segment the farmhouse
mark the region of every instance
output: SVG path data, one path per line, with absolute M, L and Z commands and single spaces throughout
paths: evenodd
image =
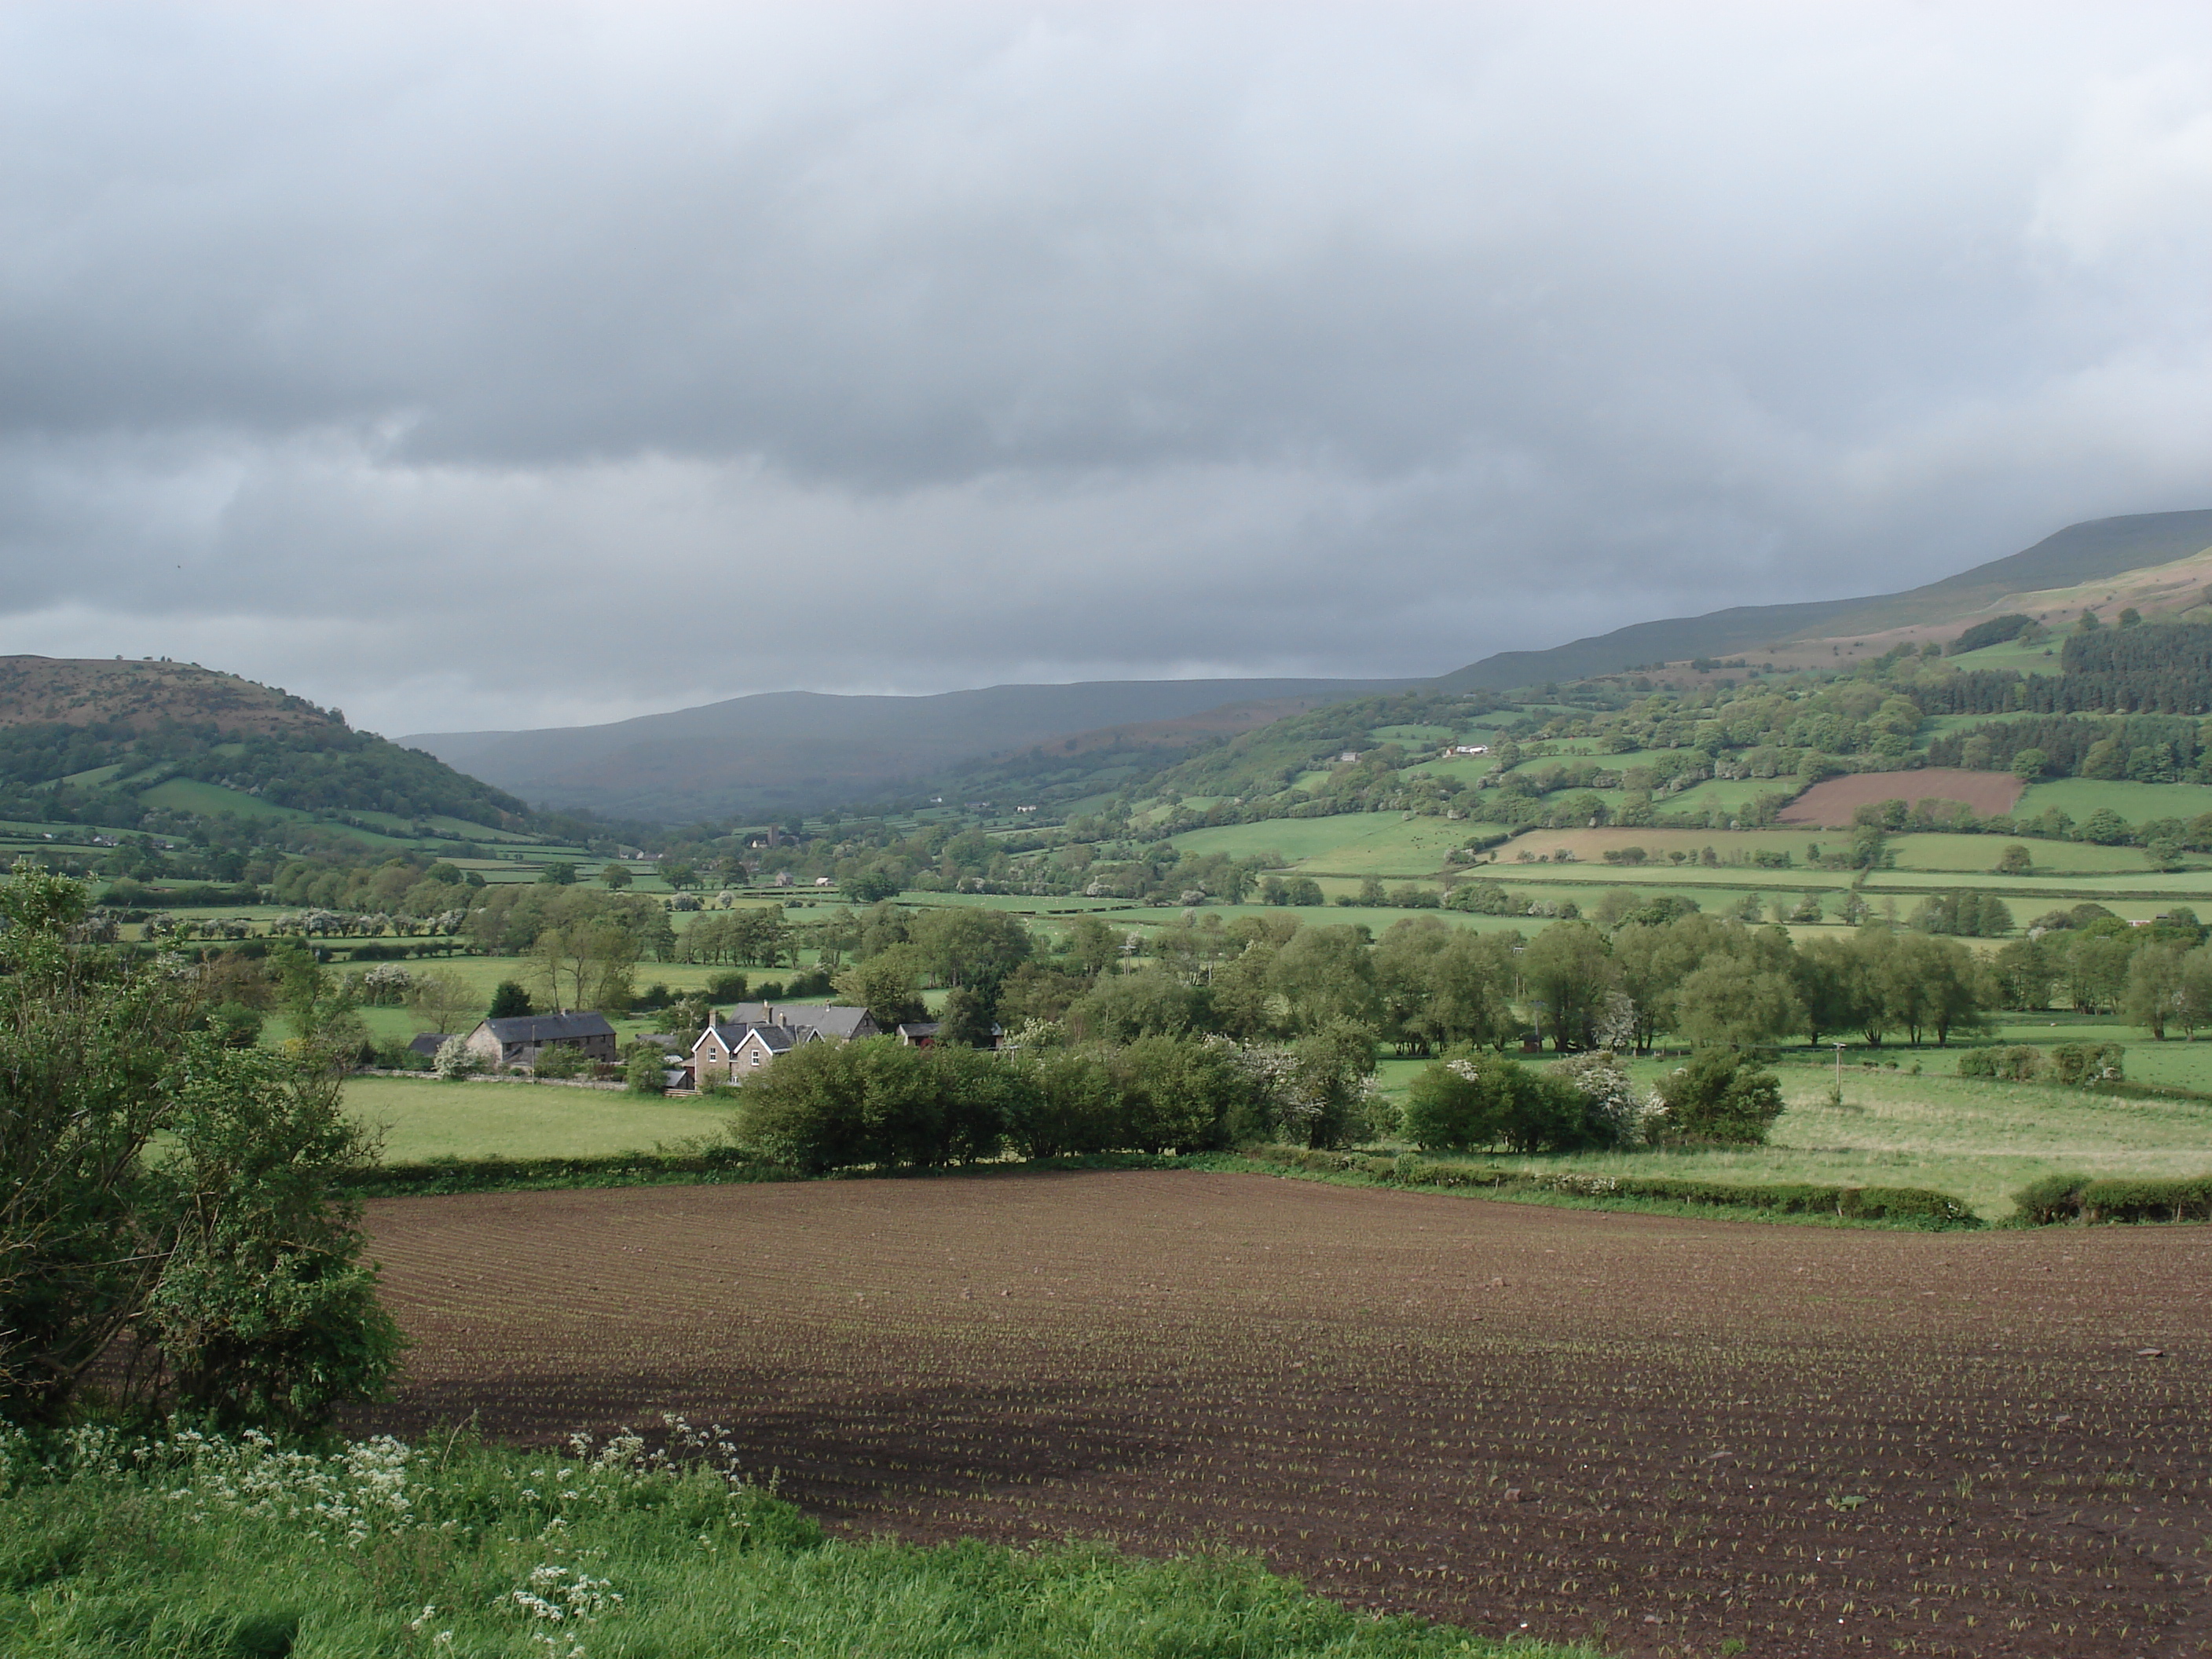
M 611 1062 L 617 1058 L 617 1036 L 609 1022 L 596 1011 L 538 1015 L 483 1020 L 468 1035 L 467 1048 L 488 1064 L 501 1066 L 534 1066 L 544 1049 L 555 1046 L 578 1048 L 587 1060 Z
M 842 1042 L 878 1035 L 878 1028 L 866 1009 L 842 1007 L 799 1007 L 779 1010 L 763 1003 L 738 1004 L 728 1019 L 715 1015 L 690 1048 L 690 1065 L 702 1084 L 750 1073 L 795 1047 L 823 1040 Z
M 796 1047 L 821 1039 L 813 1031 L 772 1023 L 717 1022 L 704 1029 L 690 1050 L 690 1070 L 701 1086 L 752 1073 Z
M 740 1045 L 752 1030 L 768 1022 L 744 1018 L 741 1009 L 739 1016 L 727 1022 L 715 1017 L 704 1029 L 690 1049 L 690 1059 L 696 1071 L 704 1075 L 704 1067 L 727 1068 Z

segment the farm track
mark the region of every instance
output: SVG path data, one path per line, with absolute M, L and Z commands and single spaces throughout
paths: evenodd
M 418 1346 L 400 1400 L 352 1427 L 410 1431 L 476 1413 L 495 1435 L 537 1443 L 671 1413 L 731 1425 L 752 1469 L 846 1534 L 1018 1540 L 1086 1535 L 1158 1553 L 1211 1543 L 1249 1551 L 1353 1605 L 1420 1613 L 1489 1632 L 1588 1638 L 1620 1654 L 1710 1654 L 1734 1638 L 1753 1656 L 2179 1654 L 2212 1651 L 2212 1229 L 2116 1229 L 1938 1236 L 1595 1214 L 1231 1175 L 1136 1172 L 502 1194 L 379 1201 L 370 1217 L 392 1305 Z

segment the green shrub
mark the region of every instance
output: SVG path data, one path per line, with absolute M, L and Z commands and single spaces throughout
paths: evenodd
M 1957 1069 L 1959 1076 L 2030 1083 L 2044 1077 L 2049 1068 L 2041 1048 L 2026 1044 L 2003 1048 L 1988 1047 L 1969 1049 L 1961 1054 Z
M 590 1062 L 580 1045 L 572 1043 L 548 1044 L 541 1048 L 531 1068 L 535 1077 L 559 1080 L 577 1078 L 589 1069 Z
M 2058 1174 L 2035 1182 L 2014 1194 L 2013 1224 L 2037 1226 L 2084 1222 L 2130 1223 L 2212 1220 L 2212 1176 L 2187 1179 L 2097 1179 L 2077 1174 Z
M 1408 1155 L 1388 1161 L 1363 1155 L 1273 1146 L 1251 1149 L 1247 1155 L 1267 1162 L 1327 1174 L 1367 1175 L 1408 1186 L 1548 1192 L 1594 1200 L 1620 1198 L 1771 1214 L 1823 1215 L 1850 1220 L 1885 1222 L 1933 1230 L 1968 1230 L 1984 1224 L 1968 1206 L 1951 1194 L 1928 1189 L 1875 1187 L 1857 1188 L 1800 1183 L 1747 1183 L 1657 1176 L 1625 1176 L 1570 1171 L 1535 1172 L 1425 1160 Z
M 2089 1182 L 2090 1177 L 2076 1174 L 2056 1174 L 2039 1179 L 2014 1194 L 2013 1221 L 2017 1224 L 2045 1225 L 2077 1220 L 2081 1215 L 2082 1190 Z
M 2124 1045 L 2107 1043 L 2063 1043 L 2050 1049 L 2050 1063 L 2059 1085 L 2073 1086 L 2124 1079 Z
M 1462 1150 L 1479 1146 L 1501 1146 L 1520 1154 L 1565 1151 L 1597 1144 L 1606 1133 L 1595 1119 L 1592 1099 L 1570 1083 L 1486 1050 L 1478 1049 L 1431 1065 L 1412 1084 L 1401 1119 L 1401 1130 L 1422 1150 Z
M 665 1092 L 669 1055 L 656 1044 L 635 1042 L 630 1045 L 624 1063 L 624 1085 L 629 1093 L 657 1097 Z
M 1772 1073 L 1757 1066 L 1735 1050 L 1715 1048 L 1703 1051 L 1661 1081 L 1657 1089 L 1665 1110 L 1648 1125 L 1646 1134 L 1663 1145 L 1761 1145 L 1784 1109 L 1778 1080 Z
M 2192 1179 L 2163 1180 L 2100 1179 L 2086 1183 L 2080 1194 L 2082 1217 L 2087 1221 L 2121 1223 L 2212 1221 L 2212 1176 Z

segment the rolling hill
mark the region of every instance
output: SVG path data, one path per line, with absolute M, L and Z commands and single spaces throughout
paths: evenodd
M 432 733 L 403 740 L 532 802 L 669 822 L 787 814 L 874 796 L 980 757 L 1058 743 L 1075 753 L 1114 741 L 1156 745 L 1243 729 L 1323 704 L 1416 682 L 1311 679 L 1224 679 L 1002 686 L 921 696 L 841 696 L 799 691 L 757 695 L 600 726 L 514 732 Z
M 339 712 L 244 678 L 181 662 L 0 657 L 0 817 L 133 826 L 149 811 L 254 817 L 284 812 L 374 812 L 408 820 L 444 817 L 494 828 L 520 829 L 530 817 L 522 802 L 422 752 L 349 727 Z
M 928 696 L 846 696 L 795 691 L 758 695 L 605 725 L 540 730 L 417 734 L 404 740 L 522 798 L 560 807 L 671 822 L 782 815 L 873 798 L 933 779 L 949 787 L 981 787 L 998 768 L 976 763 L 1062 746 L 1074 757 L 1101 749 L 1170 750 L 1362 696 L 1401 690 L 1499 690 L 1580 679 L 1644 665 L 1753 653 L 1784 666 L 1827 666 L 1925 637 L 1947 638 L 2000 609 L 2046 613 L 2091 605 L 2176 608 L 2193 602 L 2212 576 L 2212 510 L 2112 517 L 2070 526 L 2024 550 L 1902 593 L 1730 610 L 1643 623 L 1543 651 L 1501 653 L 1432 680 L 1200 680 L 1002 686 Z M 1016 768 L 1027 776 L 1052 755 L 1041 751 Z M 2125 592 L 2084 589 L 2126 577 Z
M 1725 609 L 1699 616 L 1641 623 L 1543 650 L 1498 653 L 1439 678 L 1445 690 L 1507 689 L 1577 679 L 1649 664 L 1756 653 L 1780 662 L 1790 655 L 1809 663 L 1814 656 L 1801 647 L 1902 631 L 1955 631 L 1979 616 L 2005 608 L 2033 609 L 2032 603 L 2006 604 L 2183 560 L 2212 547 L 2212 509 L 2113 517 L 2073 525 L 2019 552 L 1904 592 L 1854 599 Z

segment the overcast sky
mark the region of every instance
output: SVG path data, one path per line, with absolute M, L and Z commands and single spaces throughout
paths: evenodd
M 1895 589 L 2008 553 L 2080 518 L 2212 505 L 2212 8 L 1997 4 L 1008 5 L 102 4 L 0 7 L 0 653 L 171 655 L 283 684 L 387 733 L 597 720 L 763 690 L 928 691 L 1015 680 L 1243 674 L 1422 675 L 1661 615 Z

